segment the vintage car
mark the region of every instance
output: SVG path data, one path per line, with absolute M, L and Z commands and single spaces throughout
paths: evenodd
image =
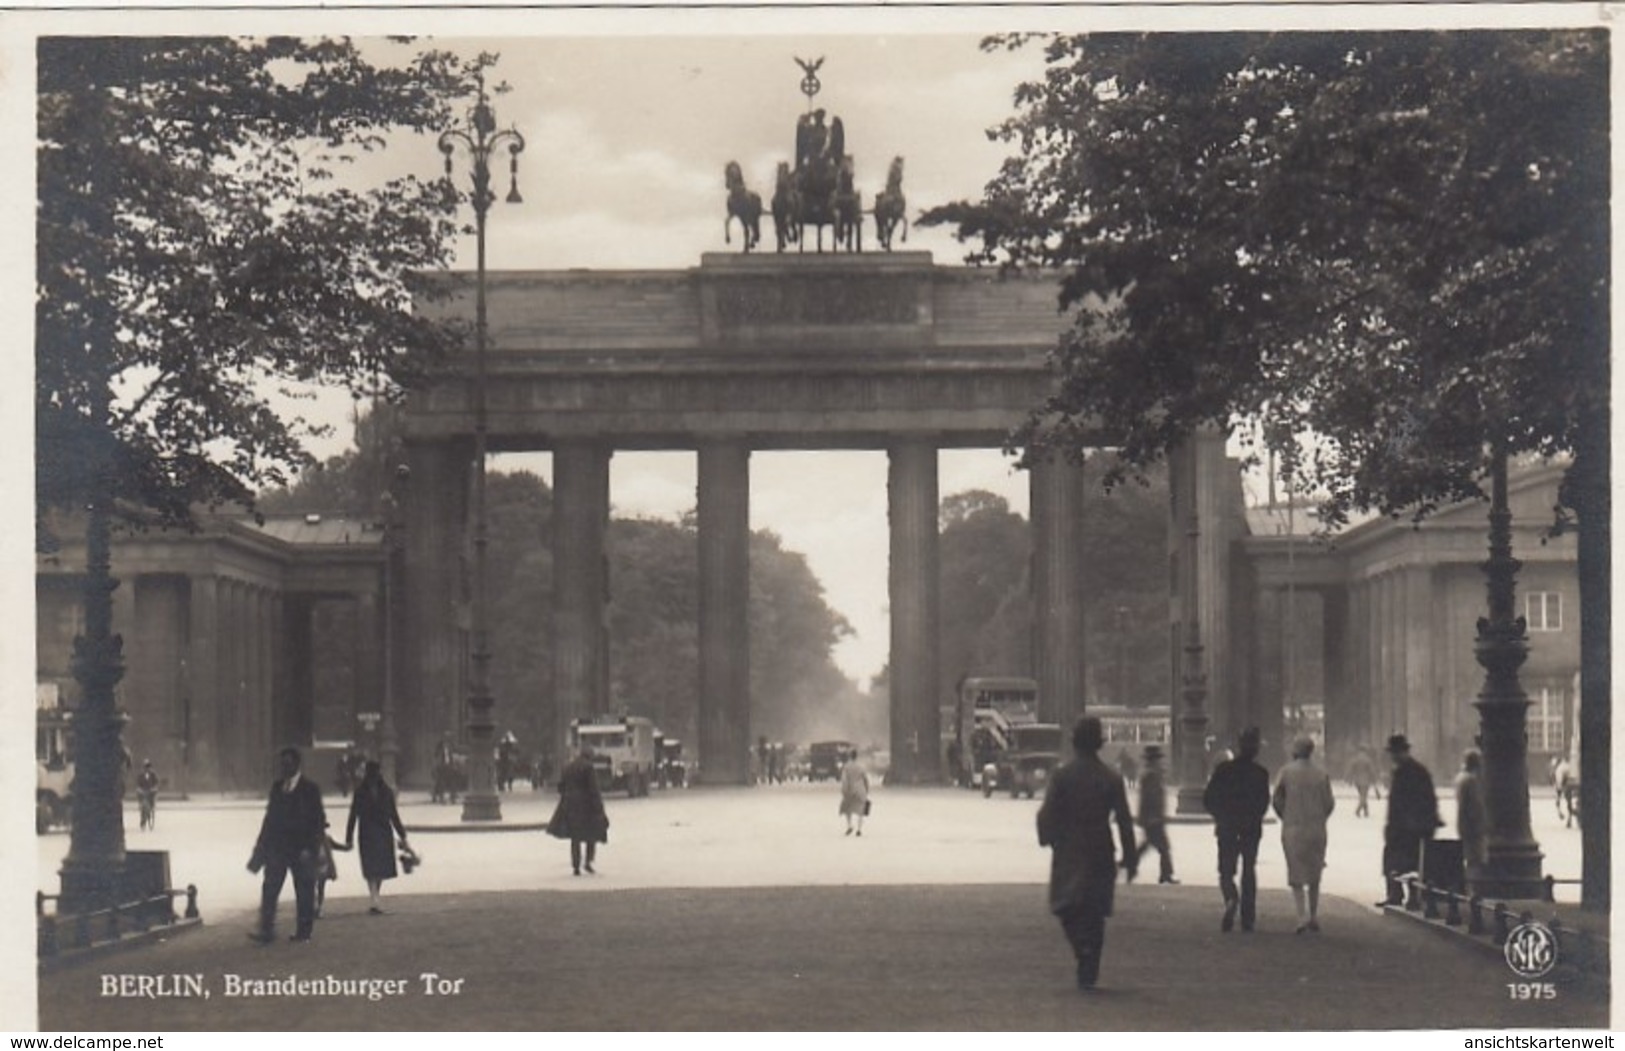
M 49 707 L 37 708 L 36 757 L 36 833 L 43 834 L 55 826 L 66 826 L 71 823 L 74 762 L 70 754 L 71 711 L 60 705 L 52 692 Z
M 812 781 L 837 778 L 847 758 L 856 747 L 850 742 L 841 740 L 813 742 L 808 748 L 808 779 Z
M 1012 798 L 1041 796 L 1060 761 L 1062 734 L 1059 724 L 1035 723 L 1011 727 L 1010 747 L 998 757 L 999 788 L 1009 791 Z

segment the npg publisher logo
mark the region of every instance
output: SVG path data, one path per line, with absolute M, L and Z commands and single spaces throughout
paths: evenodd
M 1504 946 L 1504 957 L 1508 965 L 1515 974 L 1526 979 L 1534 979 L 1542 977 L 1551 971 L 1557 961 L 1558 950 L 1557 941 L 1549 927 L 1539 922 L 1526 922 L 1513 929 L 1509 934 Z

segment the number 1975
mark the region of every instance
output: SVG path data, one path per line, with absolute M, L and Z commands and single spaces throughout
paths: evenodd
M 1507 984 L 1509 998 L 1515 1000 L 1551 1000 L 1557 998 L 1557 989 L 1554 983 L 1546 982 L 1512 982 Z

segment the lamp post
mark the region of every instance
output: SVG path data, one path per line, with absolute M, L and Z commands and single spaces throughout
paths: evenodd
M 1485 671 L 1485 683 L 1474 704 L 1480 715 L 1478 742 L 1482 752 L 1488 839 L 1486 864 L 1469 874 L 1476 893 L 1515 898 L 1538 898 L 1544 895 L 1539 845 L 1532 836 L 1527 775 L 1527 696 L 1521 686 L 1518 673 L 1528 654 L 1525 618 L 1516 615 L 1515 582 L 1521 563 L 1512 555 L 1511 515 L 1508 503 L 1508 455 L 1499 446 L 1491 453 L 1491 498 L 1488 560 L 1483 565 L 1487 580 L 1488 617 L 1478 620 L 1474 655 Z
M 110 446 L 97 445 L 86 452 L 98 458 L 93 493 L 87 501 L 86 562 L 82 592 L 84 629 L 74 641 L 72 671 L 82 690 L 72 723 L 75 757 L 73 816 L 69 851 L 60 870 L 61 887 L 60 912 L 69 913 L 89 912 L 115 905 L 123 894 L 126 847 L 122 818 L 123 745 L 121 737 L 126 718 L 117 706 L 116 688 L 125 671 L 121 636 L 113 632 L 113 593 L 120 584 L 111 572 L 112 460 Z M 101 425 L 110 418 L 111 385 L 99 383 L 93 391 L 91 419 Z
M 499 130 L 481 78 L 479 82 L 479 98 L 470 115 L 467 129 L 450 129 L 439 135 L 438 146 L 444 156 L 447 185 L 453 182 L 453 157 L 460 145 L 471 159 L 471 202 L 474 208 L 477 252 L 476 305 L 475 449 L 471 681 L 468 701 L 469 779 L 462 816 L 463 822 L 501 820 L 500 804 L 494 786 L 492 764 L 495 726 L 492 716 L 494 702 L 489 689 L 489 652 L 486 609 L 486 552 L 488 541 L 486 498 L 487 412 L 486 405 L 486 362 L 487 340 L 485 239 L 487 213 L 496 196 L 490 191 L 490 154 L 504 144 L 510 155 L 510 188 L 507 203 L 522 203 L 517 187 L 517 156 L 526 146 L 522 135 L 514 128 Z

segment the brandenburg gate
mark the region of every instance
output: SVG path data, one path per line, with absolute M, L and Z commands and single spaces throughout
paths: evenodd
M 1050 389 L 1045 360 L 1063 326 L 1054 280 L 935 265 L 928 252 L 705 254 L 698 267 L 676 271 L 493 272 L 487 275 L 490 339 L 487 358 L 487 439 L 491 451 L 551 451 L 554 467 L 554 748 L 562 748 L 568 720 L 609 711 L 606 556 L 610 459 L 617 450 L 693 450 L 697 456 L 699 779 L 717 785 L 749 779 L 749 459 L 754 450 L 871 449 L 888 454 L 888 484 L 892 779 L 904 782 L 940 780 L 938 649 L 938 449 L 996 447 Z M 402 725 L 457 726 L 460 575 L 474 420 L 472 367 L 413 397 L 404 428 L 414 497 L 406 502 Z M 1031 471 L 1035 669 L 1046 718 L 1068 725 L 1083 704 L 1083 570 L 1079 554 L 1084 487 L 1080 468 L 1057 461 Z M 469 314 L 470 279 L 453 274 L 454 295 L 424 309 Z M 502 697 L 498 707 L 537 703 L 537 698 Z

